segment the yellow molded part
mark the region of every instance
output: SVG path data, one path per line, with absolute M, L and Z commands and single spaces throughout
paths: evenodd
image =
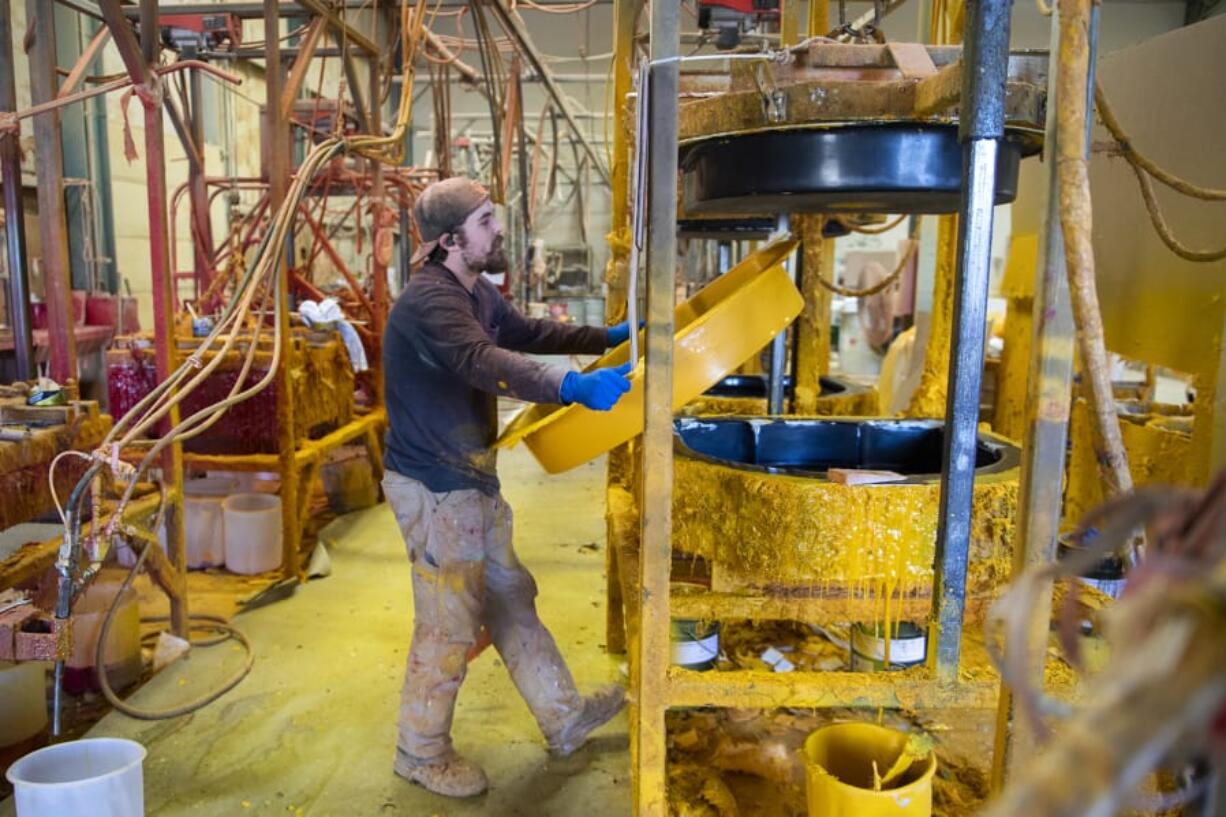
M 790 324 L 803 308 L 803 300 L 781 264 L 797 244 L 793 240 L 781 240 L 761 248 L 675 309 L 673 404 L 675 410 L 700 395 L 760 349 Z M 561 473 L 588 461 L 643 433 L 644 365 L 640 358 L 630 376 L 631 389 L 610 412 L 595 412 L 577 404 L 562 407 L 550 405 L 530 406 L 515 416 L 496 444 L 506 448 L 523 440 L 548 473 Z M 627 361 L 630 347 L 627 341 L 590 365 L 589 369 L 619 365 Z
M 937 763 L 934 752 L 915 760 L 899 779 L 902 785 L 874 792 L 874 763 L 879 776 L 884 777 L 907 747 L 908 737 L 906 733 L 869 723 L 844 723 L 825 727 L 810 734 L 804 745 L 808 813 L 809 817 L 927 817 L 932 814 L 932 782 Z

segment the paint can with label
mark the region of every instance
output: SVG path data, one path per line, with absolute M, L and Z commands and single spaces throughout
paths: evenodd
M 719 623 L 715 621 L 673 618 L 671 622 L 671 641 L 672 663 L 684 669 L 703 671 L 714 668 L 719 658 Z M 704 593 L 708 589 L 700 583 L 674 581 L 670 591 L 673 596 Z
M 851 670 L 858 672 L 872 672 L 901 670 L 924 664 L 926 657 L 926 631 L 915 623 L 903 621 L 891 625 L 888 640 L 884 625 L 857 623 L 851 629 Z M 888 644 L 888 667 L 886 666 L 887 640 Z

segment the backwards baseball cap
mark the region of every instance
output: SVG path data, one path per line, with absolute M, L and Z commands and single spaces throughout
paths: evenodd
M 416 200 L 414 207 L 414 217 L 422 242 L 414 252 L 410 263 L 415 265 L 426 259 L 434 249 L 443 235 L 453 232 L 479 207 L 490 198 L 488 191 L 480 183 L 465 177 L 457 176 L 441 180 L 428 186 Z

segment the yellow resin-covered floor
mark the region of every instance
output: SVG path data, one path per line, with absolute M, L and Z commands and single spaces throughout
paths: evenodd
M 338 519 L 320 534 L 332 557 L 333 575 L 299 586 L 292 597 L 235 618 L 255 646 L 256 662 L 250 677 L 219 701 L 194 715 L 170 721 L 139 722 L 111 712 L 89 734 L 137 739 L 149 749 L 144 768 L 147 814 L 152 817 L 276 815 L 314 817 L 518 815 L 525 817 L 626 815 L 630 810 L 627 723 L 622 713 L 574 757 L 560 761 L 549 758 L 535 724 L 492 648 L 474 661 L 460 696 L 454 732 L 457 748 L 486 768 L 492 789 L 480 798 L 460 802 L 437 797 L 396 777 L 391 771 L 399 693 L 412 622 L 409 568 L 390 509 L 383 505 Z M 547 476 L 521 448 L 502 454 L 500 468 L 505 494 L 515 510 L 515 543 L 521 558 L 538 577 L 540 615 L 554 634 L 582 690 L 619 678 L 619 660 L 604 653 L 604 459 L 557 477 Z M 132 697 L 137 706 L 158 708 L 198 696 L 232 672 L 242 658 L 235 646 L 205 649 L 159 674 Z M 12 799 L 0 803 L 0 817 L 14 815 Z

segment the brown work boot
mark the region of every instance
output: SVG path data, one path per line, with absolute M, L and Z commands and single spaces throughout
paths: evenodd
M 394 765 L 395 772 L 402 777 L 434 793 L 445 796 L 459 798 L 476 796 L 488 789 L 488 779 L 481 768 L 453 751 L 436 758 L 418 759 L 398 748 Z
M 583 746 L 591 732 L 608 722 L 625 706 L 625 691 L 620 685 L 610 684 L 583 698 L 583 707 L 574 719 L 562 729 L 560 733 L 549 740 L 549 752 L 557 757 L 567 757 Z

